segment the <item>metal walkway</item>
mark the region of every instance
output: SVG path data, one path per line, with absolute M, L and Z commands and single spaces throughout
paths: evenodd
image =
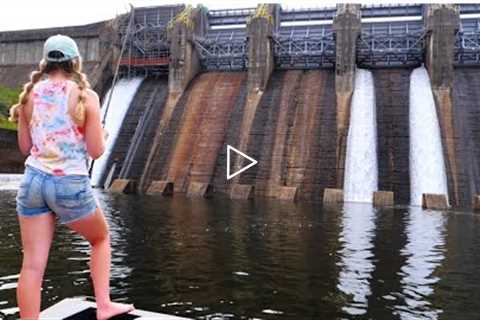
M 130 14 L 124 17 L 119 29 L 119 34 L 122 44 L 124 50 L 120 62 L 120 74 L 160 74 L 168 72 L 169 58 L 169 45 L 167 37 L 167 28 L 170 21 L 179 13 L 184 9 L 183 5 L 133 8 Z
M 362 21 L 361 33 L 357 43 L 357 62 L 359 66 L 372 68 L 379 67 L 414 67 L 420 65 L 424 59 L 426 33 L 423 18 L 423 4 L 402 4 L 400 5 L 366 5 L 361 7 Z M 279 14 L 280 24 L 273 36 L 272 40 L 276 69 L 286 69 L 334 68 L 335 63 L 335 36 L 332 25 L 336 12 L 335 7 L 304 9 L 280 9 Z M 123 73 L 136 73 L 149 72 L 160 73 L 168 71 L 169 55 L 169 45 L 166 36 L 166 27 L 171 19 L 182 10 L 185 6 L 164 6 L 134 9 L 133 20 L 125 19 L 120 32 L 121 39 L 126 40 L 127 48 L 122 56 L 121 64 Z M 247 19 L 255 13 L 256 8 L 210 10 L 207 14 L 209 23 L 207 33 L 202 37 L 195 37 L 193 41 L 200 56 L 201 63 L 203 70 L 246 70 L 248 65 L 248 39 L 246 29 Z M 463 18 L 459 27 L 455 49 L 455 65 L 480 65 L 480 19 Z M 480 4 L 460 4 L 460 14 L 480 14 Z

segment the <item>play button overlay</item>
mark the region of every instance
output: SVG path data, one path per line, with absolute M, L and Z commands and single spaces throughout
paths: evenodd
M 227 145 L 227 180 L 229 180 L 243 172 L 254 166 L 258 163 L 258 161 L 249 156 L 235 148 L 230 145 Z M 231 158 L 230 154 L 232 150 L 233 151 L 244 158 L 248 160 L 249 160 L 249 164 L 236 171 L 233 173 L 230 172 L 231 162 Z

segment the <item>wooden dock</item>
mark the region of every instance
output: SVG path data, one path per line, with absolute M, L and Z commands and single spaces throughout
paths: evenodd
M 50 307 L 42 312 L 40 316 L 40 320 L 96 320 L 96 304 L 93 302 L 87 301 L 82 298 L 68 298 Z M 170 315 L 139 310 L 135 310 L 130 313 L 111 318 L 111 320 L 132 320 L 130 319 L 141 320 L 151 319 L 160 320 L 187 320 L 188 318 L 179 317 Z

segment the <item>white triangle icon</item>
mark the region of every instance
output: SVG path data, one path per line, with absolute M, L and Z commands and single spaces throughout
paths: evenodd
M 258 163 L 258 161 L 249 156 L 245 154 L 233 147 L 229 145 L 227 145 L 227 180 L 229 180 L 232 178 L 245 171 L 252 167 Z M 249 160 L 251 162 L 246 166 L 245 166 L 239 170 L 231 174 L 230 169 L 230 161 L 231 157 L 230 156 L 230 152 L 231 150 L 243 157 Z

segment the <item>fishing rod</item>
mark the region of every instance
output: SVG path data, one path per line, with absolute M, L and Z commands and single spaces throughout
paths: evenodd
M 131 9 L 130 14 L 129 20 L 126 31 L 125 35 L 120 52 L 116 65 L 114 75 L 112 82 L 111 88 L 109 91 L 105 107 L 105 110 L 102 116 L 101 124 L 104 129 L 105 127 L 106 119 L 111 102 L 115 86 L 118 80 L 118 76 L 121 60 L 123 56 L 126 46 L 131 27 L 133 23 L 135 10 L 134 5 L 130 4 Z M 94 164 L 95 160 L 93 158 L 90 163 L 89 172 L 89 176 L 91 179 Z

